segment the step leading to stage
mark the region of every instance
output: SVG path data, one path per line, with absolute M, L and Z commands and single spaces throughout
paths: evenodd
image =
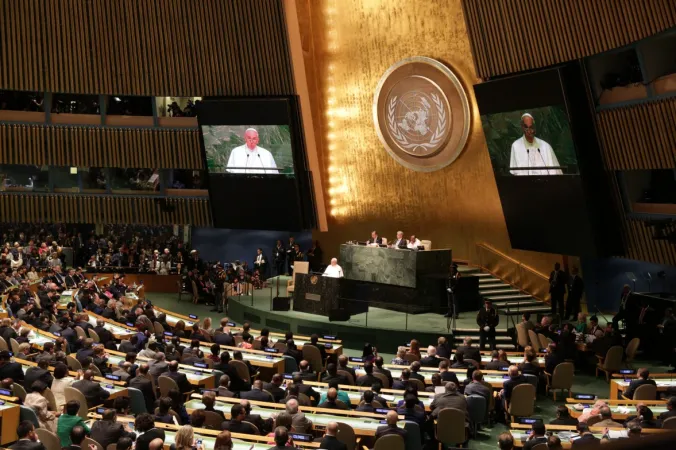
M 521 292 L 517 289 L 514 289 L 507 285 L 505 289 L 496 289 L 496 287 L 491 287 L 491 290 L 482 290 L 480 286 L 479 290 L 479 293 L 483 296 L 510 294 L 518 294 Z
M 520 315 L 526 312 L 533 314 L 545 314 L 551 312 L 551 307 L 543 303 L 542 306 L 531 306 L 518 309 L 510 309 L 509 311 L 501 309 L 498 309 L 499 314 L 504 315 L 512 316 L 513 315 Z
M 534 298 L 530 295 L 526 294 L 518 294 L 516 295 L 505 295 L 491 296 L 487 296 L 486 298 L 492 301 L 507 300 L 530 299 Z

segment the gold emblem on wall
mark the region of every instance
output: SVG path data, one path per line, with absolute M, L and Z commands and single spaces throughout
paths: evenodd
M 374 121 L 379 138 L 390 155 L 401 164 L 408 168 L 419 171 L 432 171 L 440 169 L 452 163 L 462 151 L 468 138 L 470 125 L 470 108 L 465 91 L 455 74 L 447 67 L 438 61 L 425 57 L 411 57 L 395 63 L 385 73 L 379 82 L 375 94 L 373 108 Z

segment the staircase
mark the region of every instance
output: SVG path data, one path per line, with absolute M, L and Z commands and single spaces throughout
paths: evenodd
M 489 273 L 485 272 L 478 268 L 460 265 L 458 269 L 462 277 L 479 277 L 479 293 L 482 298 L 490 300 L 501 316 L 519 316 L 526 312 L 530 313 L 535 316 L 548 313 L 552 310 L 549 305 L 521 291 Z M 500 324 L 496 331 L 496 348 L 513 349 L 514 347 L 511 337 L 506 334 L 507 320 L 501 320 Z M 479 330 L 475 328 L 456 328 L 453 335 L 457 345 L 462 345 L 462 340 L 468 336 L 478 343 L 479 339 Z M 514 317 L 514 321 L 518 322 L 518 318 Z

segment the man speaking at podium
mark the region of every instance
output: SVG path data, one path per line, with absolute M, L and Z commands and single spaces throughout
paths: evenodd
M 512 175 L 529 175 L 533 176 L 542 175 L 561 175 L 562 171 L 558 169 L 559 163 L 557 158 L 550 144 L 543 140 L 535 137 L 536 130 L 534 118 L 528 113 L 521 115 L 521 126 L 523 133 L 522 137 L 513 142 L 511 147 L 510 166 Z M 544 167 L 557 167 L 548 170 Z M 529 169 L 533 167 L 536 169 Z
M 337 263 L 337 259 L 332 257 L 330 265 L 328 265 L 324 272 L 323 276 L 327 277 L 336 278 L 342 278 L 343 276 L 343 272 L 341 267 Z
M 279 173 L 274 159 L 271 153 L 267 150 L 258 146 L 259 140 L 259 136 L 257 130 L 253 128 L 248 128 L 244 133 L 245 145 L 234 148 L 230 154 L 227 165 L 227 172 L 232 173 L 261 174 L 275 174 Z

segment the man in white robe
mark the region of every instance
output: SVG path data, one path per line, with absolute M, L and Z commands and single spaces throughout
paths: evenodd
M 563 172 L 559 169 L 547 169 L 542 167 L 559 167 L 558 160 L 551 146 L 544 140 L 535 137 L 535 125 L 533 117 L 530 114 L 526 113 L 521 116 L 521 125 L 524 135 L 513 143 L 511 147 L 510 168 L 519 168 L 510 170 L 511 175 L 559 175 Z M 530 167 L 538 167 L 538 169 L 530 169 Z
M 342 278 L 343 276 L 343 271 L 341 267 L 337 264 L 337 260 L 336 258 L 332 258 L 331 260 L 331 264 L 326 268 L 324 274 L 322 275 L 326 277 L 337 278 Z
M 227 172 L 232 173 L 261 174 L 275 174 L 279 173 L 274 159 L 271 153 L 267 150 L 258 146 L 259 138 L 258 133 L 254 128 L 250 128 L 245 131 L 245 145 L 239 146 L 233 149 L 229 157 L 227 165 Z

